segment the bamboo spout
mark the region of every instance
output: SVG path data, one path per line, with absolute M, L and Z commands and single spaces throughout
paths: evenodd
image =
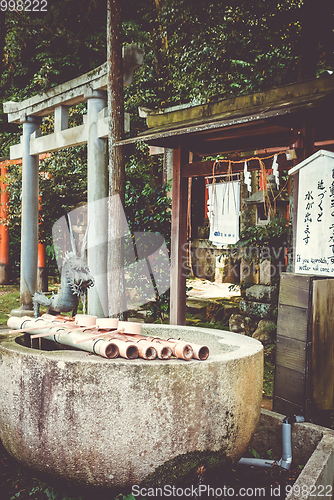
M 107 342 L 102 339 L 98 339 L 94 344 L 94 351 L 95 353 L 98 349 L 98 354 L 109 359 L 114 359 L 118 357 L 120 353 L 118 345 L 116 345 L 113 341 Z M 102 340 L 102 342 L 99 341 Z
M 177 341 L 172 348 L 172 351 L 174 355 L 185 360 L 190 360 L 193 356 L 194 353 L 191 345 L 187 343 L 183 342 Z
M 114 344 L 119 348 L 119 355 L 127 359 L 134 359 L 138 358 L 139 352 L 137 346 L 130 341 L 126 341 L 118 339 L 113 339 L 112 342 Z
M 41 328 L 40 323 L 44 323 L 43 329 L 44 331 L 42 335 L 45 339 L 54 341 L 59 344 L 66 345 L 73 347 L 78 347 L 83 350 L 90 352 L 93 352 L 109 359 L 116 357 L 115 354 L 117 352 L 118 346 L 110 346 L 111 343 L 101 339 L 99 339 L 100 343 L 97 350 L 95 346 L 97 341 L 93 340 L 83 343 L 82 341 L 83 335 L 74 328 L 66 328 L 63 322 L 58 322 L 58 325 L 45 319 L 34 320 L 33 318 L 27 317 L 20 318 L 12 317 L 8 321 L 8 326 L 15 329 L 18 331 L 23 328 L 25 323 L 28 324 L 28 328 L 32 333 L 37 332 L 37 336 L 41 336 L 40 332 Z M 81 345 L 74 345 L 77 340 L 81 341 Z M 36 330 L 34 330 L 30 324 L 34 325 L 35 322 Z
M 139 355 L 143 358 L 147 360 L 152 360 L 156 358 L 157 356 L 157 352 L 155 348 L 156 347 L 153 347 L 152 343 L 145 340 L 140 340 L 136 342 L 137 348 L 138 346 Z
M 195 344 L 191 343 L 192 344 L 187 344 L 176 339 L 171 338 L 167 340 L 170 342 L 175 342 L 176 344 L 177 345 L 182 344 L 178 347 L 181 348 L 181 345 L 185 346 L 190 345 L 191 348 L 193 352 L 192 357 L 199 360 L 205 360 L 208 358 L 209 354 L 209 349 L 207 346 Z
M 151 337 L 150 340 L 155 343 L 159 343 L 170 348 L 174 356 L 186 360 L 190 360 L 193 356 L 193 350 L 191 344 L 174 339 L 170 339 L 166 340 L 158 338 Z
M 191 344 L 194 353 L 193 356 L 196 359 L 203 361 L 207 359 L 209 355 L 209 349 L 207 346 L 201 345 Z
M 155 341 L 154 344 L 154 348 L 156 349 L 157 355 L 158 358 L 164 360 L 170 359 L 172 355 L 172 350 L 169 346 L 161 344 L 159 341 Z
M 31 339 L 42 337 L 56 342 L 92 352 L 107 358 L 112 359 L 119 355 L 127 359 L 135 359 L 139 356 L 147 360 L 152 360 L 157 357 L 163 360 L 169 359 L 173 355 L 181 359 L 188 360 L 192 358 L 204 361 L 209 357 L 209 348 L 203 345 L 193 344 L 171 338 L 166 340 L 139 334 L 142 325 L 138 323 L 117 322 L 118 320 L 107 318 L 100 319 L 96 325 L 80 327 L 70 319 L 61 316 L 55 317 L 46 314 L 36 320 L 29 317 L 18 318 L 10 317 L 7 324 L 15 332 L 32 332 Z M 84 329 L 87 333 L 81 333 Z

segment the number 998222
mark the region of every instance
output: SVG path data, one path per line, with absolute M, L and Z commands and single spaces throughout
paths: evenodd
M 47 0 L 0 0 L 0 11 L 8 11 L 10 12 L 15 11 L 21 12 L 19 11 L 30 12 L 47 12 Z

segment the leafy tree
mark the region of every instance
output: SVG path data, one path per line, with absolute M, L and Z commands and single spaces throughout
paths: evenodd
M 161 157 L 152 156 L 148 156 L 147 146 L 139 145 L 135 154 L 130 156 L 126 166 L 125 203 L 125 210 L 130 229 L 133 232 L 151 231 L 161 233 L 164 237 L 168 246 L 170 245 L 170 200 L 167 195 L 168 184 L 162 185 L 162 166 Z
M 333 2 L 328 5 L 324 0 L 258 0 L 254 2 L 243 0 L 196 2 L 189 0 L 122 0 L 123 28 L 123 44 L 137 42 L 145 51 L 144 65 L 136 72 L 133 85 L 125 89 L 125 107 L 132 115 L 132 134 L 146 126 L 138 117 L 137 106 L 162 107 L 189 102 L 204 102 L 218 97 L 226 97 L 259 90 L 319 74 L 322 70 L 334 70 Z M 0 156 L 9 155 L 9 145 L 19 142 L 20 126 L 9 124 L 2 110 L 2 101 L 21 100 L 93 69 L 106 60 L 106 0 L 55 0 L 48 5 L 48 13 L 0 12 Z M 51 228 L 53 221 L 80 201 L 85 201 L 85 148 L 74 149 L 54 154 L 41 165 L 42 172 L 50 171 L 50 177 L 41 177 L 41 188 L 44 198 L 44 214 L 42 224 Z M 153 160 L 138 150 L 128 161 L 126 186 L 127 212 L 134 230 L 144 226 L 167 235 L 168 218 L 164 198 L 150 176 Z M 11 239 L 17 249 L 20 207 L 20 168 L 12 167 L 10 172 L 12 205 L 11 224 Z M 158 207 L 161 202 L 163 207 L 161 217 Z
M 135 105 L 150 105 L 154 107 L 161 107 L 188 102 L 204 102 L 217 96 L 224 97 L 257 91 L 309 77 L 315 77 L 318 72 L 334 69 L 333 45 L 334 39 L 333 3 L 324 5 L 323 0 L 319 4 L 312 0 L 283 0 L 279 2 L 272 0 L 250 2 L 243 0 L 231 0 L 227 2 L 192 2 L 188 0 L 152 1 L 139 4 L 140 15 L 137 21 L 144 31 L 151 32 L 152 36 L 145 41 L 146 57 L 145 65 L 136 77 L 136 88 L 128 91 L 128 105 L 133 109 Z M 312 61 L 307 62 L 311 50 Z

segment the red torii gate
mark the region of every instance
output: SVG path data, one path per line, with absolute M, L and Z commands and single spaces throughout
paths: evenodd
M 22 159 L 12 160 L 7 158 L 0 160 L 0 285 L 10 284 L 9 251 L 9 241 L 10 239 L 8 221 L 8 212 L 9 200 L 8 185 L 6 181 L 7 169 L 9 165 L 22 165 Z M 38 242 L 38 281 L 39 289 L 43 291 L 47 291 L 47 275 L 45 282 L 46 259 L 46 244 Z M 43 154 L 38 158 L 42 160 L 50 155 L 48 154 Z

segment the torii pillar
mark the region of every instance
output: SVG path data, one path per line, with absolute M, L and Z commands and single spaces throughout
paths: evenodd
M 88 313 L 102 318 L 106 315 L 108 302 L 107 295 L 107 229 L 108 225 L 107 220 L 108 215 L 106 199 L 108 195 L 108 167 L 107 144 L 105 139 L 99 138 L 98 131 L 98 118 L 100 113 L 107 109 L 107 93 L 103 90 L 87 92 L 85 96 L 87 99 L 87 123 L 88 127 L 87 148 L 87 181 L 88 185 L 87 200 L 88 221 L 89 225 L 88 236 L 88 249 L 87 254 L 88 266 L 92 274 L 95 278 L 95 285 L 92 289 L 88 290 Z
M 36 290 L 38 261 L 38 222 L 39 200 L 39 155 L 30 155 L 30 135 L 39 130 L 40 120 L 38 117 L 30 116 L 25 116 L 23 121 L 22 152 L 22 206 L 21 229 L 21 257 L 20 280 L 20 296 L 21 302 L 20 315 L 31 314 L 33 309 L 32 300 L 32 296 Z M 18 312 L 16 309 L 16 316 Z

